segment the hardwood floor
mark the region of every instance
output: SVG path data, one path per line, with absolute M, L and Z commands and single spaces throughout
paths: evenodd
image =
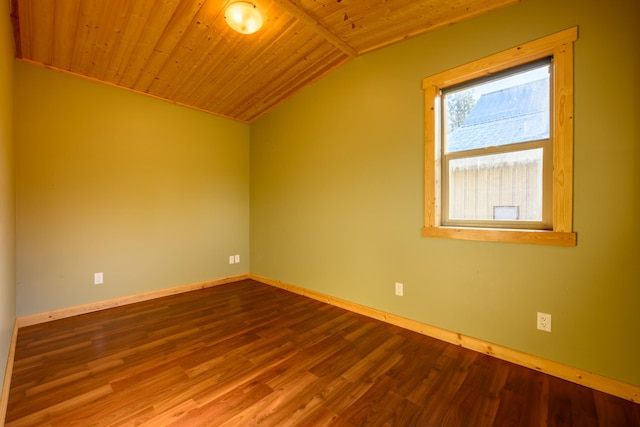
M 327 426 L 640 426 L 639 405 L 521 367 L 250 280 L 238 282 L 23 328 L 19 330 L 6 421 L 6 426 L 111 426 L 132 425 L 155 426 Z

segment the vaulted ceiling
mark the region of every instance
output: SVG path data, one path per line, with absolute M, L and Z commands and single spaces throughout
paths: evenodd
M 250 0 L 262 13 L 266 23 L 256 34 L 244 35 L 234 32 L 225 24 L 224 11 L 232 0 L 11 0 L 17 58 L 153 96 L 249 124 L 303 88 L 356 56 L 483 13 L 517 3 L 522 0 Z

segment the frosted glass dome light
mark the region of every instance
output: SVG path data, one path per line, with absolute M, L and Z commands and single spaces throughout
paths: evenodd
M 242 34 L 252 34 L 258 31 L 263 26 L 263 18 L 256 6 L 248 2 L 235 2 L 228 6 L 225 11 L 225 19 L 228 25 L 234 30 Z

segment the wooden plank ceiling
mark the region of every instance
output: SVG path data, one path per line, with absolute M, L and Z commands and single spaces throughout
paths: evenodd
M 303 88 L 354 57 L 384 46 L 493 10 L 516 3 L 522 0 L 250 0 L 262 13 L 265 23 L 261 30 L 251 35 L 240 35 L 225 25 L 224 10 L 233 0 L 11 0 L 17 58 L 107 83 L 243 122 L 250 123 Z

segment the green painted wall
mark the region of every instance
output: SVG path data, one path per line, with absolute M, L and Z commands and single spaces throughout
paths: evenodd
M 17 275 L 17 315 L 21 316 L 160 289 L 246 273 L 249 269 L 249 126 L 108 86 L 19 62 L 15 72 L 16 111 Z M 104 272 L 104 285 L 93 285 L 94 272 Z M 241 264 L 228 265 L 228 256 L 241 254 Z
M 251 125 L 251 272 L 266 276 L 617 379 L 640 386 L 640 257 L 638 212 L 640 207 L 640 130 L 638 122 L 640 90 L 639 3 L 631 0 L 614 2 L 558 0 L 527 0 L 520 4 L 356 58 Z M 423 223 L 423 78 L 493 53 L 566 29 L 579 24 L 579 40 L 575 43 L 575 173 L 574 229 L 578 234 L 578 247 L 570 248 L 430 239 L 420 237 Z M 553 314 L 553 333 L 540 332 L 534 328 L 537 310 Z M 405 297 L 393 296 L 396 280 L 405 284 Z
M 4 378 L 7 360 L 15 319 L 15 193 L 14 170 L 14 132 L 13 105 L 14 101 L 13 90 L 14 57 L 13 38 L 9 10 L 9 2 L 3 2 L 0 6 L 0 376 L 0 385 Z

